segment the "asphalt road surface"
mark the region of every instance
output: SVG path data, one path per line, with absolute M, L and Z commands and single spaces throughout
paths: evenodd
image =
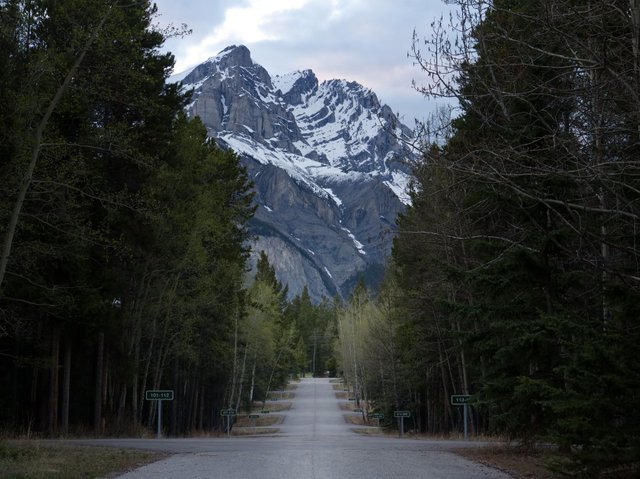
M 290 410 L 283 412 L 286 416 L 275 436 L 236 437 L 215 439 L 97 440 L 89 443 L 108 446 L 140 448 L 167 451 L 175 454 L 164 459 L 120 476 L 125 479 L 236 479 L 347 479 L 356 478 L 369 479 L 384 478 L 463 479 L 506 479 L 510 477 L 502 472 L 468 461 L 451 452 L 455 448 L 474 444 L 461 441 L 430 441 L 356 434 L 343 418 L 345 411 L 340 408 L 332 386 L 327 378 L 303 379 L 298 387 Z

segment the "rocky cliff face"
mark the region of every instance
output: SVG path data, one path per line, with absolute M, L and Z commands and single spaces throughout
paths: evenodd
M 272 78 L 264 68 L 254 62 L 245 46 L 231 46 L 191 71 L 182 80 L 184 87 L 195 90 L 187 110 L 189 115 L 201 117 L 210 134 L 219 144 L 232 148 L 239 154 L 255 185 L 256 199 L 259 207 L 250 227 L 257 237 L 252 245 L 254 260 L 262 249 L 267 253 L 280 280 L 289 286 L 290 294 L 296 295 L 307 285 L 314 300 L 336 295 L 347 296 L 360 275 L 373 284 L 380 279 L 383 266 L 389 255 L 395 228 L 395 218 L 407 202 L 408 165 L 413 155 L 399 138 L 409 138 L 410 131 L 399 123 L 389 108 L 380 104 L 375 94 L 357 83 L 335 80 L 319 83 L 311 69 Z

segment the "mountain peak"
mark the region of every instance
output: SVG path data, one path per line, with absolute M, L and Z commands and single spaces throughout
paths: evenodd
M 214 60 L 223 67 L 230 65 L 236 65 L 244 67 L 249 67 L 254 64 L 249 49 L 243 45 L 231 45 L 221 51 L 214 57 L 209 60 Z
M 384 263 L 390 252 L 396 217 L 407 202 L 406 186 L 409 181 L 409 172 L 399 159 L 410 160 L 412 153 L 398 138 L 409 136 L 411 132 L 380 104 L 374 92 L 357 83 L 344 80 L 331 80 L 320 82 L 312 70 L 307 69 L 273 77 L 261 66 L 253 61 L 248 48 L 243 45 L 232 45 L 196 68 L 183 81 L 184 87 L 195 89 L 186 113 L 201 118 L 209 133 L 221 146 L 232 148 L 240 157 L 255 186 L 255 200 L 259 207 L 251 223 L 251 231 L 258 236 L 252 247 L 254 252 L 266 250 L 280 280 L 288 285 L 290 294 L 299 294 L 306 285 L 315 301 L 338 294 L 346 297 L 360 276 L 377 280 L 381 277 Z

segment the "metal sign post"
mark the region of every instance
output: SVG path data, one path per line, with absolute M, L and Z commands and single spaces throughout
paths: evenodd
M 253 431 L 254 435 L 256 431 L 256 420 L 260 417 L 259 414 L 249 414 L 249 419 L 251 419 L 252 423 Z
M 236 415 L 236 410 L 231 408 L 227 409 L 222 409 L 220 412 L 221 416 L 226 416 L 227 428 L 227 436 L 230 437 L 230 427 L 231 417 Z
M 153 400 L 157 401 L 157 412 L 158 416 L 157 429 L 157 438 L 160 439 L 162 430 L 162 402 L 166 400 L 174 400 L 174 390 L 146 390 L 145 393 L 145 400 Z
M 465 403 L 463 407 L 463 411 L 464 431 L 464 440 L 466 441 L 468 438 L 468 404 Z
M 451 395 L 451 405 L 458 406 L 462 405 L 464 409 L 463 410 L 464 432 L 464 440 L 466 441 L 468 438 L 468 403 L 471 397 L 470 395 Z
M 400 436 L 403 436 L 404 432 L 404 418 L 406 418 L 410 417 L 410 411 L 402 410 L 397 410 L 399 411 L 394 411 L 394 417 L 398 418 L 398 420 L 400 424 Z

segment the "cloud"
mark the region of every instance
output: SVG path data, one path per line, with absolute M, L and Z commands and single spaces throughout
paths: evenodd
M 231 44 L 244 44 L 251 50 L 253 59 L 274 75 L 301 69 L 312 69 L 320 80 L 340 78 L 356 81 L 372 89 L 395 110 L 408 109 L 402 112 L 411 124 L 414 117 L 423 118 L 428 107 L 422 96 L 411 88 L 411 81 L 415 78 L 421 84 L 422 72 L 415 68 L 407 57 L 414 28 L 426 36 L 429 23 L 445 8 L 444 3 L 436 0 L 405 0 L 394 2 L 387 0 L 249 0 L 242 1 L 220 0 L 214 2 L 210 0 L 156 0 L 162 20 L 175 19 L 174 23 L 186 22 L 195 32 L 185 39 L 175 39 L 167 42 L 166 48 L 176 54 L 176 73 L 199 64 Z
M 197 31 L 195 41 L 190 42 L 188 47 L 184 48 L 177 59 L 176 66 L 177 71 L 193 66 L 214 55 L 230 44 L 240 44 L 251 45 L 266 41 L 278 41 L 283 33 L 272 27 L 277 23 L 279 18 L 291 11 L 300 11 L 309 0 L 280 0 L 276 2 L 260 0 L 249 0 L 238 6 L 227 6 L 222 16 L 218 15 L 206 30 L 206 35 L 201 31 Z

